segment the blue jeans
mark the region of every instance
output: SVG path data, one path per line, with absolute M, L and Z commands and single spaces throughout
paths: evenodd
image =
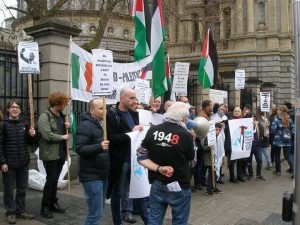
M 99 225 L 99 223 L 103 215 L 107 185 L 108 184 L 107 180 L 92 180 L 94 181 L 89 181 L 81 182 L 83 186 L 84 190 L 85 197 L 88 207 L 88 213 L 84 223 L 84 225 Z
M 267 148 L 268 147 L 260 147 L 262 150 L 262 152 L 266 160 L 268 165 L 271 164 L 270 154 Z
M 113 185 L 112 189 L 111 200 L 111 210 L 114 224 L 122 224 L 122 217 L 128 216 L 132 216 L 133 208 L 133 203 L 132 199 L 129 199 L 129 193 L 130 177 L 131 169 L 130 162 L 124 162 L 120 179 L 118 185 Z M 140 215 L 143 220 L 145 224 L 147 224 L 148 218 L 148 213 L 145 198 L 140 198 L 142 199 L 137 199 L 138 208 Z
M 276 146 L 272 146 L 274 147 L 275 159 L 276 168 L 276 172 L 281 172 L 281 161 L 280 157 L 281 153 L 281 148 L 283 148 L 283 150 L 284 156 L 287 161 L 289 165 L 291 170 L 293 171 L 294 169 L 294 162 L 292 157 L 290 153 L 291 146 L 286 146 L 282 147 Z
M 249 176 L 250 177 L 254 176 L 253 175 L 253 171 L 252 164 L 253 155 L 254 155 L 257 163 L 256 174 L 256 176 L 261 176 L 262 166 L 262 148 L 260 147 L 255 147 L 251 149 L 251 152 L 249 158 L 247 160 L 247 165 Z
M 190 210 L 191 196 L 191 189 L 183 189 L 179 192 L 169 192 L 166 185 L 159 181 L 155 180 L 151 186 L 150 197 L 150 211 L 148 223 L 147 225 L 162 225 L 168 204 L 172 210 L 172 225 L 187 225 L 189 217 Z

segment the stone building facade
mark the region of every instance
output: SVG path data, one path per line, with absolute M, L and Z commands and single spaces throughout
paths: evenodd
M 204 38 L 207 28 L 211 29 L 218 51 L 219 61 L 219 76 L 215 88 L 228 90 L 229 96 L 229 103 L 239 106 L 246 94 L 251 95 L 248 99 L 255 108 L 259 103 L 259 94 L 261 90 L 271 92 L 272 102 L 280 104 L 286 100 L 293 103 L 295 96 L 294 44 L 293 23 L 293 0 L 188 0 L 184 1 L 176 0 L 165 0 L 163 4 L 165 18 L 166 40 L 165 47 L 170 56 L 172 66 L 176 62 L 190 62 L 189 90 L 193 89 L 192 104 L 199 106 L 200 102 L 201 88 L 197 81 L 197 77 L 200 55 Z M 134 21 L 130 18 L 127 1 L 124 1 L 114 9 L 114 14 L 108 24 L 99 48 L 112 49 L 115 53 L 114 59 L 121 62 L 132 61 L 132 53 L 134 46 Z M 82 30 L 80 36 L 74 39 L 79 45 L 89 41 L 93 35 L 99 19 L 98 10 L 103 1 L 97 0 L 93 1 L 85 0 L 80 1 L 74 0 L 65 5 L 56 18 L 69 21 L 73 26 Z M 234 77 L 235 69 L 244 69 L 246 73 L 246 91 L 244 95 L 234 89 Z M 13 23 L 14 29 L 19 30 L 19 38 L 26 38 L 23 28 L 32 25 L 30 20 L 23 17 Z M 26 8 L 25 0 L 19 0 L 19 6 Z M 52 0 L 48 4 L 54 4 L 56 0 Z

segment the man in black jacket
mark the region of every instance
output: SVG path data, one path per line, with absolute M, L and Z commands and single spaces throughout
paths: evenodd
M 111 197 L 111 208 L 114 225 L 118 225 L 122 224 L 121 209 L 121 196 L 122 198 L 122 214 L 123 218 L 126 222 L 133 223 L 137 222 L 132 217 L 132 201 L 129 200 L 129 187 L 131 168 L 131 141 L 129 137 L 126 133 L 143 129 L 142 125 L 138 125 L 139 121 L 137 112 L 135 112 L 137 102 L 135 90 L 129 88 L 123 88 L 120 93 L 120 101 L 115 109 L 111 111 L 107 114 L 107 126 L 108 138 L 110 142 L 110 164 L 111 162 L 109 181 L 109 185 L 107 197 Z M 138 199 L 137 202 L 139 211 L 144 222 L 146 225 L 148 215 L 147 208 L 145 205 L 144 199 Z
M 84 225 L 98 225 L 103 215 L 107 185 L 108 181 L 107 180 L 109 173 L 109 155 L 108 151 L 109 141 L 103 139 L 103 132 L 102 128 L 103 118 L 103 101 L 99 98 L 89 101 L 89 112 L 82 115 L 82 121 L 77 128 L 76 139 L 76 151 L 80 158 L 79 179 L 83 186 L 85 194 L 86 201 L 88 205 L 88 212 Z
M 0 128 L 0 163 L 4 187 L 4 205 L 6 209 L 7 221 L 10 224 L 16 224 L 16 216 L 23 219 L 33 219 L 34 216 L 25 211 L 25 201 L 26 191 L 28 184 L 28 166 L 30 159 L 28 148 L 28 144 L 34 141 L 35 131 L 28 123 L 28 122 L 20 118 L 21 110 L 21 100 L 11 100 L 7 105 L 8 117 L 1 121 Z M 14 185 L 16 183 L 16 196 L 14 199 Z

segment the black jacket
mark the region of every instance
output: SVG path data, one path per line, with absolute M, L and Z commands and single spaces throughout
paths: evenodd
M 77 129 L 76 138 L 76 152 L 80 157 L 79 180 L 82 181 L 103 180 L 108 178 L 109 172 L 110 163 L 109 156 L 109 151 L 104 151 L 102 148 L 101 143 L 103 140 L 103 135 L 102 128 L 99 122 L 91 117 L 90 113 L 84 113 L 82 116 L 82 122 L 78 125 Z
M 118 103 L 115 111 L 110 111 L 107 115 L 107 129 L 108 139 L 110 142 L 110 159 L 111 164 L 109 182 L 110 180 L 110 185 L 118 184 L 121 174 L 126 155 L 131 149 L 131 142 L 130 137 L 125 133 L 132 132 L 127 122 L 118 108 Z M 135 125 L 138 125 L 138 112 L 129 111 L 134 121 Z
M 28 145 L 34 142 L 34 138 L 29 136 L 28 132 L 30 127 L 29 123 L 25 120 L 21 119 L 15 120 L 10 120 L 9 118 L 5 118 L 4 120 L 0 122 L 0 165 L 7 164 L 9 168 L 21 168 L 29 164 L 30 160 L 30 157 L 28 149 Z

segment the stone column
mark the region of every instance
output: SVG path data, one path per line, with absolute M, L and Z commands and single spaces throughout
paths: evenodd
M 253 0 L 247 0 L 247 29 L 248 33 L 253 33 L 254 31 L 254 7 Z
M 244 25 L 243 18 L 243 1 L 237 1 L 237 8 L 235 13 L 236 15 L 235 14 L 236 22 L 236 34 L 239 35 L 243 34 Z
M 278 17 L 277 13 L 276 8 L 277 1 L 268 1 L 268 5 L 267 3 L 268 8 L 267 13 L 268 11 L 267 17 L 268 15 L 268 31 L 271 32 L 276 32 L 277 24 L 277 15 Z M 285 1 L 280 1 L 283 2 Z M 286 19 L 289 17 L 285 18 Z
M 178 42 L 180 43 L 184 42 L 185 38 L 185 34 L 184 23 L 186 22 L 180 21 L 178 23 Z M 184 14 L 184 1 L 178 1 L 178 12 L 181 18 Z
M 67 91 L 68 70 L 69 56 L 69 42 L 70 36 L 78 36 L 81 30 L 74 28 L 68 23 L 52 18 L 51 19 L 47 19 L 34 26 L 24 29 L 27 35 L 34 37 L 34 40 L 39 43 L 40 58 L 41 68 L 39 78 L 39 91 L 40 95 L 39 108 L 39 112 L 43 112 L 48 106 L 48 96 L 50 92 L 60 91 L 70 95 Z
M 281 1 L 280 4 L 281 2 L 280 9 L 280 24 L 281 22 L 280 28 L 282 33 L 286 33 L 290 30 L 288 29 L 292 29 L 289 22 L 290 22 L 288 9 L 289 9 L 288 4 L 289 4 L 288 1 Z
M 224 39 L 225 37 L 225 26 L 226 28 L 225 23 L 226 23 L 223 10 L 221 7 L 220 14 L 220 39 Z
M 67 88 L 69 57 L 69 42 L 70 36 L 78 36 L 81 30 L 71 27 L 71 24 L 52 18 L 45 20 L 34 26 L 24 29 L 27 35 L 34 37 L 34 41 L 39 42 L 40 60 L 40 64 L 41 66 L 39 78 L 39 92 L 40 98 L 38 106 L 39 106 L 39 112 L 42 112 L 49 107 L 48 98 L 49 93 L 59 91 L 69 95 L 70 97 L 70 93 L 67 93 Z M 71 149 L 69 153 L 71 157 L 70 176 L 71 179 L 77 179 L 77 156 Z M 31 158 L 35 163 L 36 159 L 34 155 Z

